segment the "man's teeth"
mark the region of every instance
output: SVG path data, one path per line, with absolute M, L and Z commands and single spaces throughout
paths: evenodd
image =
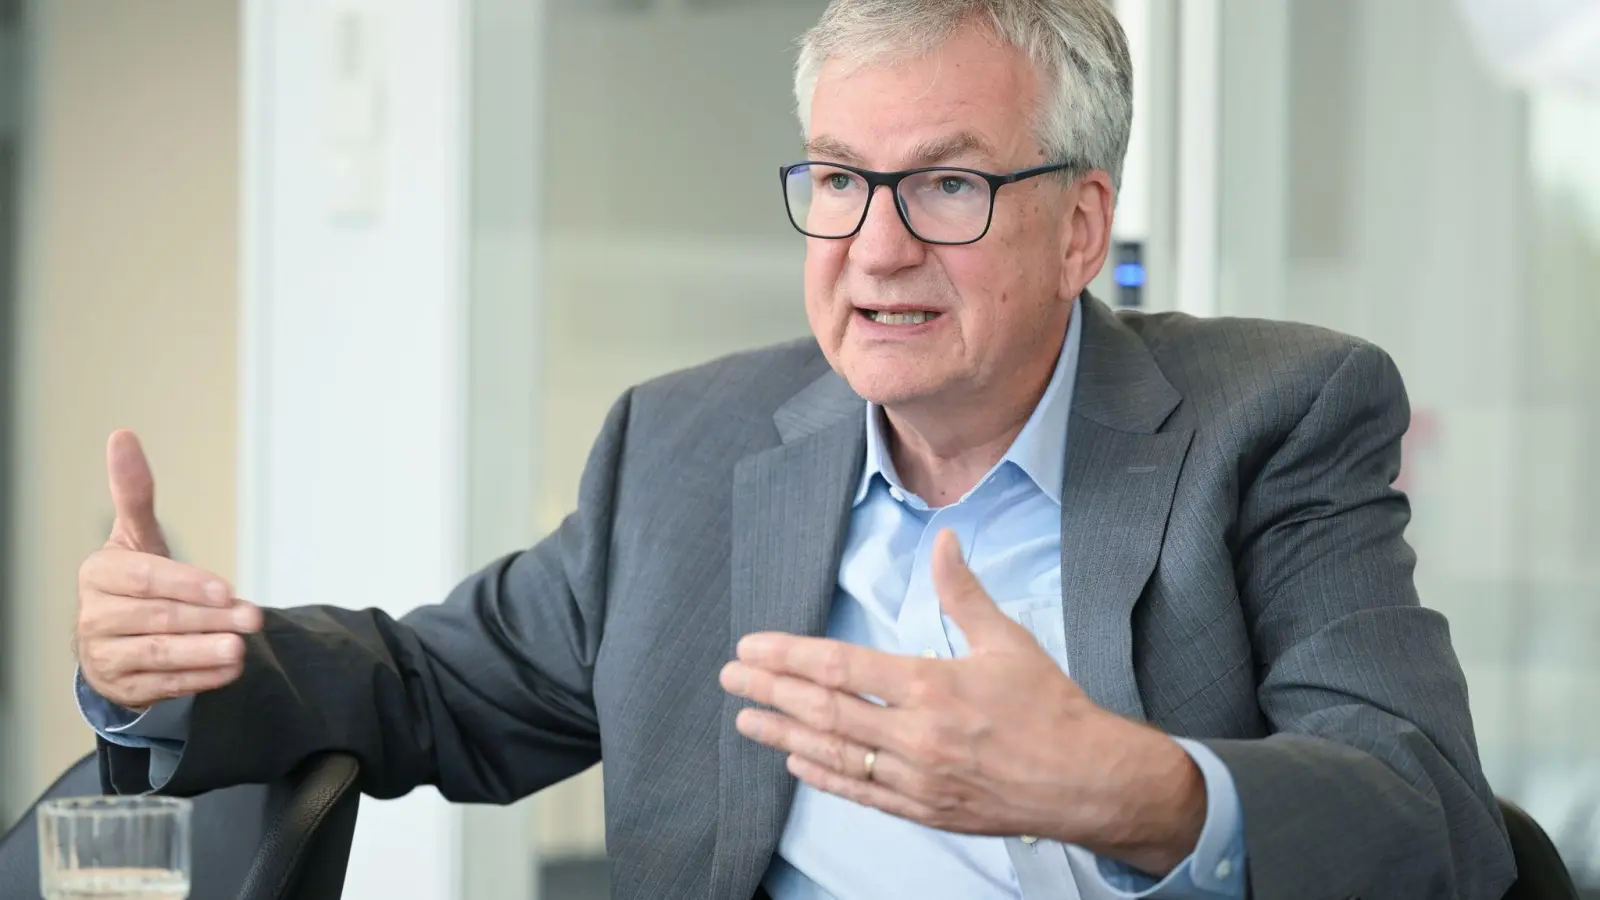
M 901 312 L 868 311 L 869 317 L 874 321 L 881 324 L 898 325 L 914 325 L 926 323 L 937 317 L 938 313 L 926 311 Z

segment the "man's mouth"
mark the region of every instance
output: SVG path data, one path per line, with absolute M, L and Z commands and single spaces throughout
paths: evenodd
M 883 311 L 867 309 L 858 309 L 860 314 L 879 324 L 892 325 L 918 325 L 927 323 L 938 317 L 941 313 L 930 311 Z

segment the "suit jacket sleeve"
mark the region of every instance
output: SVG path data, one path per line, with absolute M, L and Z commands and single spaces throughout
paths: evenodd
M 459 585 L 442 604 L 418 609 L 398 621 L 380 611 L 324 607 L 266 610 L 264 631 L 248 638 L 245 672 L 234 684 L 195 697 L 187 740 L 163 792 L 188 796 L 230 784 L 271 782 L 319 751 L 343 751 L 360 760 L 360 790 L 379 799 L 402 795 L 419 785 L 436 785 L 450 801 L 508 803 L 599 762 L 599 733 L 592 697 L 592 670 L 600 642 L 614 494 L 631 399 L 626 394 L 610 412 L 582 477 L 578 510 L 536 547 L 494 562 Z M 118 792 L 136 792 L 148 789 L 148 750 L 101 743 L 106 772 Z M 349 565 L 382 565 L 384 561 L 351 559 Z
M 1481 770 L 1464 680 L 1443 615 L 1420 606 L 1413 582 L 1414 554 L 1402 535 L 1409 518 L 1408 501 L 1391 486 L 1398 473 L 1409 407 L 1397 368 L 1383 352 L 1363 343 L 1349 353 L 1296 427 L 1261 467 L 1242 494 L 1237 574 L 1256 653 L 1259 704 L 1275 733 L 1263 740 L 1213 740 L 1204 742 L 1230 767 L 1241 800 L 1252 894 L 1259 898 L 1499 898 L 1515 875 L 1497 803 Z

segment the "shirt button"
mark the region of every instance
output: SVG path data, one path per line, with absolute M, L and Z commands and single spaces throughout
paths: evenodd
M 1215 868 L 1214 872 L 1217 879 L 1222 880 L 1229 878 L 1233 870 L 1233 866 L 1230 860 L 1224 859 L 1219 862 Z
M 922 656 L 926 658 L 933 659 L 938 657 L 938 653 L 932 648 L 925 648 L 922 653 Z
M 889 493 L 893 499 L 899 502 L 904 502 L 906 498 L 905 493 L 898 487 L 890 486 Z
M 1037 837 L 1030 835 L 1021 835 L 1020 840 L 1027 845 L 1032 845 L 1036 843 L 1038 839 Z

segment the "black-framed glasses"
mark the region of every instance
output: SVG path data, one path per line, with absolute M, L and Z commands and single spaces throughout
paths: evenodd
M 879 186 L 891 190 L 899 217 L 913 236 L 927 244 L 958 245 L 974 243 L 986 235 L 992 223 L 995 193 L 1003 186 L 1050 173 L 1079 168 L 1069 161 L 999 175 L 960 167 L 928 167 L 895 172 L 879 172 L 836 163 L 805 161 L 780 167 L 787 212 L 793 227 L 807 236 L 826 239 L 844 239 L 858 234 Z

